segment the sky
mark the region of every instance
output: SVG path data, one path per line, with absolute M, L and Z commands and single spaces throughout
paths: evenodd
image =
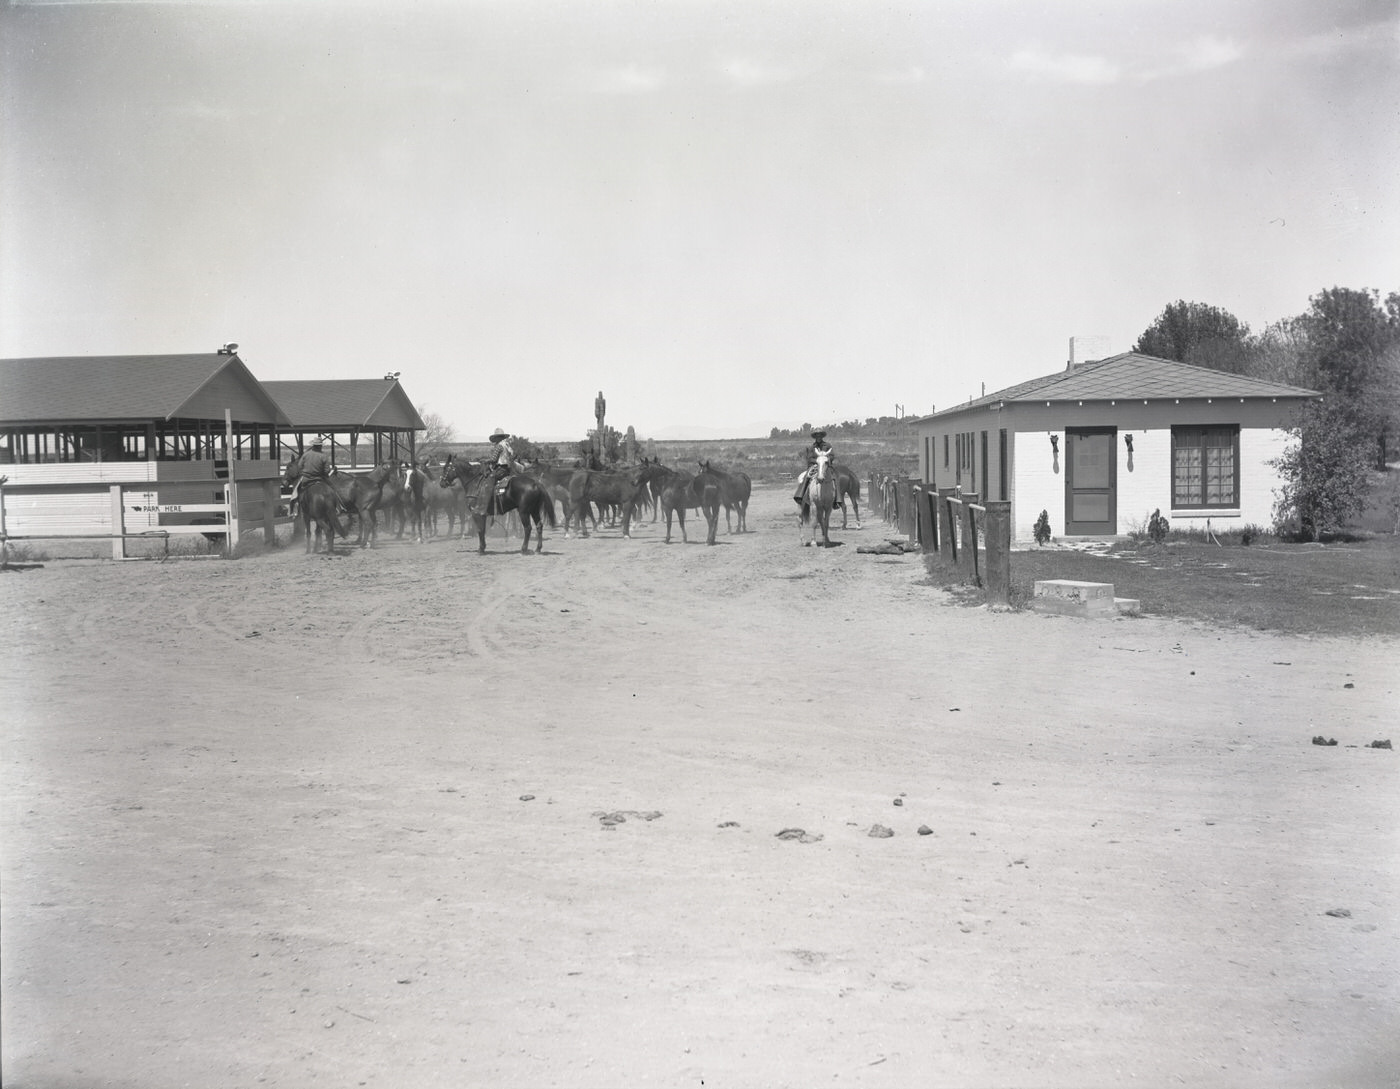
M 782 427 L 927 413 L 1064 367 L 1071 335 L 1098 335 L 1125 352 L 1167 304 L 1182 298 L 1225 308 L 1257 332 L 1328 287 L 1400 289 L 1400 0 L 1061 0 L 630 2 L 612 0 L 356 3 L 351 0 L 6 3 L 0 18 L 0 357 L 206 352 L 231 341 L 260 380 L 368 378 L 395 371 L 411 399 L 473 441 L 498 427 L 541 442 L 584 437 L 602 390 L 609 424 L 645 437 L 751 437 Z

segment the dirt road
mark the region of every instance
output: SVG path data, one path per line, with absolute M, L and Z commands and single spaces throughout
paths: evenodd
M 784 489 L 756 492 L 748 535 L 668 548 L 653 527 L 577 541 L 553 532 L 541 557 L 521 557 L 496 538 L 485 558 L 451 540 L 315 559 L 291 549 L 239 561 L 61 564 L 0 576 L 3 733 L 3 1055 L 6 1086 L 25 1087 L 586 1086 L 1393 1086 L 1400 1063 L 1400 806 L 1395 752 L 1366 746 L 1399 734 L 1395 644 L 1223 632 L 1154 618 L 1089 621 L 958 608 L 924 580 L 919 558 L 857 554 L 884 535 L 877 523 L 832 549 L 800 549 Z

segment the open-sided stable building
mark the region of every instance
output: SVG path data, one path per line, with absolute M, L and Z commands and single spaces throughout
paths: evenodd
M 416 432 L 427 427 L 395 376 L 391 375 L 383 379 L 307 380 L 266 381 L 262 384 L 283 411 L 289 424 L 282 451 L 283 458 L 301 453 L 311 439 L 321 436 L 327 439 L 327 451 L 339 467 L 350 468 L 387 461 L 415 460 Z
M 1286 449 L 1289 428 L 1302 405 L 1321 396 L 1312 391 L 1133 353 L 1076 363 L 1072 344 L 1070 365 L 1064 370 L 1016 385 L 916 421 L 922 479 L 937 489 L 958 488 L 987 500 L 1010 500 L 1013 540 L 1031 540 L 1041 512 L 1046 511 L 1054 536 L 1115 536 L 1146 522 L 1157 509 L 1179 528 L 1269 525 L 1280 481 L 1273 463 Z
M 114 557 L 122 557 L 126 538 L 207 532 L 210 525 L 222 525 L 236 542 L 239 520 L 252 520 L 271 533 L 280 478 L 277 435 L 287 418 L 229 344 L 217 352 L 200 354 L 21 358 L 0 360 L 0 475 L 5 478 L 0 507 L 0 533 L 6 538 L 111 537 Z
M 230 343 L 212 354 L 46 357 L 0 360 L 0 537 L 4 539 L 112 538 L 114 557 L 124 555 L 126 539 L 188 533 L 224 532 L 236 544 L 241 526 L 261 528 L 269 538 L 285 515 L 278 512 L 282 465 L 311 439 L 326 435 L 343 469 L 413 457 L 415 432 L 425 426 L 397 379 L 259 383 Z

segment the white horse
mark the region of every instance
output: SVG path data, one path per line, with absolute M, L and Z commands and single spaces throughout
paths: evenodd
M 815 465 L 809 471 L 807 489 L 799 517 L 799 534 L 805 547 L 815 543 L 817 529 L 820 528 L 823 546 L 830 546 L 829 531 L 831 513 L 837 502 L 837 490 L 836 473 L 830 466 L 830 452 L 817 450 Z M 804 528 L 809 526 L 811 531 L 804 533 Z

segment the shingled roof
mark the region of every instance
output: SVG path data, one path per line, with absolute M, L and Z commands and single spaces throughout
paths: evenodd
M 204 354 L 11 358 L 0 360 L 0 424 L 12 426 L 40 424 L 126 422 L 179 419 L 223 420 L 227 409 L 239 423 L 285 426 L 287 422 L 279 407 L 236 354 L 208 353 Z
M 933 419 L 998 403 L 1062 401 L 1169 400 L 1228 398 L 1311 399 L 1321 396 L 1315 391 L 1129 352 L 1024 382 L 950 408 L 923 419 Z
M 269 381 L 263 384 L 285 413 L 295 430 L 356 431 L 379 429 L 402 430 L 422 430 L 426 426 L 397 380 L 369 379 L 307 380 Z

